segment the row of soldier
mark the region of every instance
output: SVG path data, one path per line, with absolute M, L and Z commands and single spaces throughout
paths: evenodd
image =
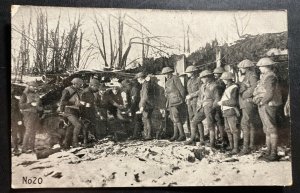
M 277 152 L 278 134 L 276 122 L 276 112 L 282 103 L 281 95 L 278 86 L 278 78 L 272 69 L 275 63 L 269 58 L 262 58 L 256 65 L 261 71 L 260 79 L 256 74 L 254 63 L 248 60 L 241 61 L 238 66 L 243 76 L 243 80 L 235 82 L 235 75 L 220 68 L 216 68 L 213 72 L 204 69 L 199 75 L 199 70 L 194 66 L 190 66 L 185 70 L 189 78 L 186 90 L 177 76 L 173 74 L 173 69 L 166 67 L 162 69 L 162 74 L 166 75 L 165 90 L 165 95 L 167 99 L 166 108 L 169 112 L 173 125 L 173 136 L 168 140 L 173 141 L 182 141 L 186 145 L 195 145 L 197 137 L 202 145 L 206 145 L 214 148 L 216 139 L 215 126 L 217 126 L 222 143 L 228 141 L 228 149 L 231 154 L 237 154 L 240 148 L 238 144 L 239 132 L 238 122 L 241 116 L 241 126 L 243 133 L 243 145 L 240 155 L 249 154 L 255 147 L 255 123 L 260 117 L 266 137 L 267 152 L 264 157 L 271 161 L 278 159 Z M 72 146 L 77 147 L 79 143 L 78 136 L 82 129 L 84 137 L 83 144 L 87 143 L 87 132 L 85 124 L 92 128 L 97 115 L 106 120 L 107 113 L 101 113 L 109 109 L 114 117 L 118 119 L 118 109 L 124 109 L 122 98 L 114 97 L 119 90 L 115 85 L 111 91 L 112 96 L 104 98 L 105 87 L 96 79 L 90 80 L 89 86 L 80 92 L 84 81 L 79 78 L 73 78 L 71 86 L 64 89 L 60 100 L 59 111 L 72 126 L 67 128 L 62 145 L 66 147 Z M 144 134 L 144 140 L 152 140 L 153 130 L 151 117 L 154 109 L 156 97 L 154 89 L 145 73 L 141 72 L 136 75 L 133 85 L 129 93 L 131 102 L 131 107 L 128 111 L 133 118 L 133 122 L 139 123 L 138 114 L 142 115 Z M 24 92 L 19 103 L 26 129 L 24 137 L 22 152 L 30 152 L 34 150 L 35 133 L 39 123 L 39 114 L 42 109 L 36 89 L 36 82 L 30 82 Z M 188 141 L 183 126 L 186 119 L 186 106 L 191 127 Z M 205 118 L 206 126 L 209 132 L 209 143 L 205 144 L 203 122 Z M 138 126 L 134 126 L 131 139 L 138 139 Z

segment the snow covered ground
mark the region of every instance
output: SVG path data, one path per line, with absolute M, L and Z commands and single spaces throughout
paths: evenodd
M 139 141 L 113 142 L 107 139 L 103 139 L 94 148 L 78 148 L 60 152 L 54 154 L 45 159 L 37 160 L 35 154 L 24 154 L 12 157 L 12 188 L 69 187 L 130 187 L 153 186 L 202 186 L 243 185 L 292 185 L 291 168 L 291 161 L 268 162 L 257 160 L 260 153 L 258 152 L 251 155 L 231 157 L 224 153 L 206 148 L 201 149 L 197 146 L 185 146 L 181 143 L 177 142 L 169 142 L 165 140 Z

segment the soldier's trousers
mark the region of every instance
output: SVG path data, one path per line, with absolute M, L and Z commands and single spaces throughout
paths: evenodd
M 69 139 L 71 138 L 73 132 L 73 136 L 72 141 L 73 145 L 77 145 L 78 141 L 78 136 L 80 132 L 82 126 L 77 116 L 71 114 L 67 116 L 68 121 L 72 124 L 73 127 L 68 127 L 66 132 L 65 141 L 64 139 L 64 144 L 68 144 Z
M 24 136 L 24 134 L 25 130 L 23 125 L 19 125 L 16 123 L 12 121 L 11 124 L 11 135 L 12 143 L 12 147 L 16 149 L 18 148 L 18 144 L 23 142 L 22 141 Z
M 205 118 L 207 121 L 207 126 L 209 130 L 214 129 L 215 118 L 214 120 L 215 111 L 214 111 L 211 106 L 204 106 L 206 107 L 201 107 L 195 114 L 193 118 L 192 123 L 193 124 L 197 125 L 202 123 L 202 122 Z
M 152 118 L 153 109 L 149 109 L 145 110 L 142 114 L 142 119 L 144 126 L 144 135 L 146 138 L 150 138 L 151 137 L 152 127 L 152 120 L 151 116 Z
M 23 113 L 23 117 L 25 128 L 25 132 L 23 142 L 23 146 L 22 150 L 24 151 L 29 150 L 34 150 L 35 143 L 35 139 L 36 131 L 39 129 L 40 125 L 40 118 L 38 113 L 30 112 L 25 112 Z
M 170 117 L 173 123 L 179 123 L 183 124 L 185 122 L 186 118 L 186 107 L 184 102 L 183 104 L 181 104 L 177 106 L 169 107 Z
M 257 110 L 255 105 L 250 103 L 248 104 L 247 104 L 245 108 L 242 109 L 241 127 L 242 128 L 244 132 L 245 129 L 253 129 L 255 128 L 255 124 L 257 116 Z
M 227 117 L 224 117 L 225 129 L 226 133 L 237 134 L 238 134 L 239 131 L 237 125 L 238 120 L 236 116 L 231 116 Z
M 277 135 L 277 123 L 276 116 L 278 108 L 279 107 L 275 106 L 263 105 L 264 106 L 259 106 L 258 111 L 259 109 L 259 113 L 263 126 L 263 130 L 266 135 L 275 134 Z

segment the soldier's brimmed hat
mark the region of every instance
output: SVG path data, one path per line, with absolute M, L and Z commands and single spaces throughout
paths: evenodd
M 73 78 L 71 82 L 71 83 L 76 84 L 81 84 L 82 85 L 83 84 L 83 80 L 80 78 Z
M 247 59 L 246 59 L 242 61 L 238 64 L 237 68 L 238 67 L 239 68 L 247 68 L 255 66 L 253 62 Z
M 168 67 L 164 67 L 162 70 L 161 74 L 165 74 L 172 73 L 174 70 L 172 68 Z
M 256 66 L 261 67 L 266 66 L 270 66 L 275 64 L 277 63 L 272 60 L 273 59 L 267 58 L 262 58 L 257 62 Z
M 142 72 L 140 72 L 135 75 L 135 79 L 141 78 L 145 78 L 146 77 L 146 73 Z
M 190 65 L 192 66 L 188 66 L 185 71 L 185 73 L 190 73 L 195 72 L 199 70 L 196 66 Z
M 27 83 L 28 86 L 37 87 L 39 86 L 37 82 L 38 81 L 31 81 Z
M 233 73 L 229 72 L 224 72 L 224 74 L 223 72 L 220 78 L 220 79 L 225 80 L 233 80 L 235 78 Z
M 216 74 L 221 74 L 225 71 L 222 67 L 218 67 L 214 69 L 213 73 Z
M 100 83 L 99 80 L 95 79 L 91 79 L 89 85 L 92 86 L 99 86 Z
M 201 72 L 199 76 L 201 78 L 213 75 L 213 73 L 209 70 L 205 70 Z

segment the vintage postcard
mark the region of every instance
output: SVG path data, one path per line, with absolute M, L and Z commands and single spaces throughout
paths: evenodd
M 13 5 L 11 10 L 11 134 L 12 188 L 133 187 L 201 186 L 288 186 L 292 184 L 289 95 L 287 10 L 217 11 L 128 9 L 20 6 Z

